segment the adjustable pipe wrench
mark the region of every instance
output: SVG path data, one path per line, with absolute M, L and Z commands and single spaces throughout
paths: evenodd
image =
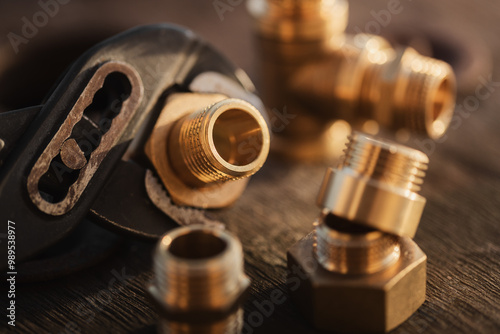
M 4 236 L 15 234 L 15 259 L 20 263 L 52 245 L 66 236 L 86 217 L 101 224 L 145 238 L 157 238 L 178 223 L 183 223 L 179 210 L 185 210 L 170 204 L 161 185 L 155 183 L 154 172 L 149 164 L 139 154 L 166 100 L 171 94 L 181 92 L 196 92 L 219 93 L 249 101 L 263 113 L 262 103 L 254 94 L 254 87 L 244 73 L 232 65 L 209 45 L 188 30 L 164 24 L 135 28 L 98 44 L 74 62 L 41 105 L 0 114 L 0 231 Z M 7 237 L 0 244 L 2 259 L 7 259 Z M 1 260 L 0 269 L 6 268 L 8 261 Z

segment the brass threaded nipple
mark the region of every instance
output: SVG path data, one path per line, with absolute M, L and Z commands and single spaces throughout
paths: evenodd
M 193 113 L 178 121 L 171 134 L 170 147 L 170 158 L 173 166 L 179 176 L 190 186 L 198 187 L 217 182 L 225 182 L 251 176 L 261 168 L 267 157 L 270 139 L 266 123 L 259 111 L 247 102 L 239 99 L 225 99 Z
M 359 224 L 395 235 L 413 237 L 418 226 L 426 200 L 418 194 L 423 181 L 429 160 L 424 153 L 402 145 L 357 132 L 354 132 L 350 137 L 345 151 L 345 155 L 336 169 L 328 169 L 318 197 L 318 204 L 324 211 Z
M 243 311 L 241 307 L 242 297 L 249 286 L 250 282 L 248 278 L 244 273 L 244 266 L 242 246 L 238 239 L 231 234 L 220 228 L 201 225 L 191 225 L 175 229 L 164 235 L 158 244 L 155 252 L 153 265 L 155 277 L 149 291 L 160 311 L 162 318 L 159 328 L 162 333 L 176 334 L 203 333 L 222 333 L 235 334 L 240 333 L 243 323 Z
M 241 244 L 235 237 L 221 229 L 197 225 L 179 228 L 167 234 L 162 238 L 157 248 L 154 261 L 155 285 L 158 295 L 169 309 L 179 311 L 206 310 L 223 310 L 236 300 L 243 290 L 247 288 L 249 281 L 243 270 L 243 256 Z

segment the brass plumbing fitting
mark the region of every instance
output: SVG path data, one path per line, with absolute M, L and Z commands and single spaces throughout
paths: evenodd
M 264 102 L 270 109 L 287 107 L 287 113 L 296 116 L 283 131 L 278 132 L 273 146 L 279 152 L 290 157 L 300 159 L 322 159 L 340 154 L 340 149 L 331 149 L 332 136 L 329 131 L 336 120 L 341 119 L 350 123 L 354 129 L 370 130 L 374 135 L 380 127 L 395 132 L 402 130 L 435 138 L 441 137 L 447 129 L 451 120 L 455 101 L 455 76 L 450 66 L 445 62 L 420 55 L 411 48 L 392 48 L 386 40 L 377 36 L 364 34 L 348 35 L 344 33 L 348 15 L 348 2 L 343 0 L 249 0 L 248 9 L 255 19 L 258 41 L 261 49 L 262 89 Z M 343 136 L 351 130 L 344 127 Z
M 396 235 L 414 237 L 426 202 L 425 198 L 418 194 L 429 162 L 428 158 L 424 153 L 402 145 L 397 145 L 388 141 L 384 141 L 360 133 L 354 132 L 351 136 L 345 152 L 344 158 L 336 169 L 328 169 L 318 197 L 318 206 L 339 217 L 365 225 L 372 228 Z
M 267 124 L 258 110 L 248 102 L 218 94 L 188 93 L 178 93 L 170 96 L 153 129 L 145 148 L 146 154 L 154 166 L 162 182 L 169 192 L 175 204 L 207 208 L 217 208 L 229 205 L 240 196 L 248 182 L 248 178 L 260 169 L 266 160 L 269 150 L 270 139 Z
M 157 307 L 162 318 L 159 328 L 162 333 L 176 334 L 201 333 L 218 333 L 235 334 L 240 333 L 243 322 L 243 311 L 240 306 L 243 298 L 250 284 L 250 280 L 244 273 L 243 251 L 239 240 L 231 234 L 219 228 L 196 225 L 192 225 L 175 229 L 162 237 L 156 249 L 154 257 L 154 269 L 155 277 L 149 291 Z
M 345 150 L 345 156 L 337 169 L 328 171 L 318 198 L 318 204 L 322 210 L 314 231 L 291 247 L 288 253 L 288 264 L 292 272 L 297 272 L 297 268 L 306 273 L 306 278 L 292 294 L 298 308 L 319 329 L 353 333 L 386 332 L 396 327 L 412 315 L 425 300 L 426 278 L 426 256 L 411 238 L 415 232 L 426 200 L 418 194 L 427 168 L 428 158 L 422 152 L 397 144 L 354 132 Z

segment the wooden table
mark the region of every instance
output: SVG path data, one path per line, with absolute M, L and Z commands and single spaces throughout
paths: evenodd
M 494 70 L 481 75 L 493 77 L 492 94 L 467 116 L 456 119 L 443 142 L 423 145 L 414 141 L 410 143 L 429 154 L 431 163 L 422 193 L 427 199 L 427 205 L 415 240 L 428 256 L 428 273 L 426 302 L 410 319 L 393 332 L 400 333 L 500 333 L 500 37 L 500 3 L 486 0 L 475 1 L 449 0 L 412 2 L 400 0 L 404 8 L 381 33 L 387 33 L 393 27 L 420 19 L 427 26 L 446 28 L 457 36 L 477 36 L 492 50 Z M 261 325 L 253 329 L 253 333 L 315 333 L 314 329 L 303 319 L 290 300 L 285 282 L 287 249 L 312 229 L 312 222 L 319 213 L 314 203 L 326 166 L 285 162 L 271 156 L 266 165 L 252 180 L 243 196 L 229 209 L 209 213 L 215 218 L 225 223 L 228 229 L 240 237 L 245 251 L 246 271 L 252 280 L 251 293 L 245 304 L 245 318 L 257 309 L 255 304 L 268 299 L 271 292 L 277 289 L 283 292 L 286 298 Z M 18 307 L 15 331 L 37 333 L 154 332 L 157 316 L 146 296 L 145 286 L 152 279 L 151 256 L 154 245 L 128 240 L 113 255 L 90 269 L 52 281 L 17 285 L 16 303 Z M 86 23 L 110 18 L 123 26 L 162 21 L 169 21 L 187 26 L 199 32 L 257 80 L 255 66 L 257 60 L 252 51 L 250 23 L 243 3 L 236 6 L 220 20 L 210 1 L 132 1 L 87 2 L 95 9 L 93 16 L 78 16 L 82 3 L 75 0 L 61 8 L 46 29 L 57 29 L 57 22 L 67 22 L 73 14 L 75 22 Z M 385 9 L 388 1 L 351 1 L 350 31 L 363 26 L 372 19 L 370 11 Z M 11 25 L 21 22 L 23 11 L 16 11 L 9 15 Z M 457 104 L 462 105 L 467 96 L 475 97 L 473 91 L 460 96 Z M 1 6 L 8 9 L 9 1 L 4 1 Z M 133 12 L 129 10 L 134 4 L 137 8 Z M 479 80 L 471 86 L 480 85 Z

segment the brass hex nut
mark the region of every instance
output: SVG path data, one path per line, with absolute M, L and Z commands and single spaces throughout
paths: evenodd
M 400 240 L 401 256 L 397 263 L 377 273 L 366 275 L 352 275 L 332 273 L 323 268 L 316 260 L 313 253 L 314 233 L 311 233 L 291 247 L 288 252 L 289 282 L 296 281 L 301 283 L 290 287 L 292 298 L 302 313 L 317 329 L 349 333 L 382 332 L 390 331 L 399 325 L 412 315 L 425 301 L 426 279 L 426 256 L 420 248 L 409 238 L 403 236 Z

